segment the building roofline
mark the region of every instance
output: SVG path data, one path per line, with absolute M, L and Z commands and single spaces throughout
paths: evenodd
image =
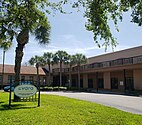
M 36 67 L 32 66 L 21 66 L 21 69 L 20 74 L 34 75 L 38 74 L 37 73 Z M 14 70 L 14 65 L 6 64 L 5 63 L 4 69 L 6 74 L 9 73 L 7 74 L 11 74 L 15 73 Z M 40 66 L 39 68 L 39 74 L 42 75 L 46 75 L 42 68 Z M 0 64 L 0 73 L 2 73 L 2 65 L 4 64 Z
M 115 51 L 116 52 L 111 52 L 103 54 L 101 54 L 96 56 L 88 57 L 88 59 L 90 59 L 100 57 L 109 55 L 119 53 L 121 53 L 125 51 L 130 51 L 136 49 L 142 48 L 142 46 L 136 46 L 138 47 L 133 47 L 121 50 Z

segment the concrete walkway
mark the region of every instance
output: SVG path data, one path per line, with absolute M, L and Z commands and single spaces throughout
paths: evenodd
M 78 99 L 83 100 L 94 102 L 108 106 L 116 108 L 124 111 L 133 113 L 138 114 L 142 114 L 142 97 L 128 96 L 121 95 L 107 94 L 92 93 L 78 92 L 40 92 L 43 94 L 50 94 L 54 95 L 65 96 L 70 98 L 74 98 Z

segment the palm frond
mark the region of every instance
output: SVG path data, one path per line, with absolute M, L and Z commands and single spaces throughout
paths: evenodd
M 45 26 L 47 27 L 41 26 L 39 27 L 35 30 L 35 37 L 39 42 L 39 44 L 48 44 L 50 40 L 50 37 L 49 39 L 50 35 L 50 28 L 51 30 L 50 26 Z

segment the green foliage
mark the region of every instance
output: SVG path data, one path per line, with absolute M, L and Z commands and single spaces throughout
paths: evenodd
M 50 27 L 46 13 L 44 10 L 46 6 L 47 2 L 48 1 L 38 0 L 31 0 L 27 1 L 15 0 L 2 0 L 1 4 L 0 5 L 1 11 L 0 28 L 0 36 L 3 36 L 0 38 L 4 40 L 9 38 L 12 41 L 15 35 L 16 38 L 18 34 L 24 30 L 28 30 L 28 32 L 30 32 L 35 35 L 36 39 L 38 39 L 41 44 L 49 43 Z
M 37 125 L 141 125 L 142 123 L 142 115 L 137 115 L 121 111 L 114 108 L 107 107 L 102 105 L 90 102 L 77 100 L 75 99 L 71 99 L 64 97 L 49 95 L 41 95 L 41 107 L 37 107 L 37 102 L 12 102 L 12 106 L 10 110 L 7 109 L 8 98 L 8 94 L 6 93 L 0 93 L 0 116 L 1 114 L 0 120 L 0 124 L 3 125 L 32 125 L 30 124 Z
M 94 35 L 94 39 L 99 46 L 98 41 L 100 37 L 100 40 L 104 39 L 105 43 L 104 41 L 104 46 L 106 47 L 110 45 L 110 42 L 112 46 L 114 46 L 116 45 L 116 41 L 112 35 L 111 30 L 110 32 L 110 27 L 108 23 L 110 19 L 113 20 L 114 23 L 117 27 L 117 16 L 119 16 L 119 13 L 117 4 L 113 1 L 113 2 L 109 0 L 105 0 L 105 2 L 102 0 L 94 0 L 92 1 L 87 3 L 87 8 L 85 14 L 86 19 L 87 17 L 86 29 L 90 31 L 93 31 Z
M 74 55 L 74 60 L 76 65 L 77 64 L 79 66 L 82 64 L 87 62 L 87 60 L 86 56 L 80 53 L 78 53 Z
M 7 50 L 12 46 L 12 42 L 2 42 L 4 41 L 0 42 L 0 48 L 4 48 L 2 49 Z
M 90 31 L 92 31 L 94 35 L 94 41 L 99 45 L 97 46 L 101 47 L 100 43 L 103 42 L 102 46 L 103 45 L 107 50 L 107 46 L 110 46 L 114 47 L 117 45 L 117 41 L 116 40 L 113 36 L 109 23 L 112 22 L 114 23 L 114 27 L 115 26 L 117 31 L 119 32 L 118 26 L 117 25 L 118 21 L 122 21 L 123 16 L 123 12 L 124 13 L 128 11 L 131 12 L 131 16 L 132 18 L 131 22 L 138 24 L 138 26 L 141 26 L 142 24 L 142 1 L 140 0 L 78 0 L 73 3 L 73 8 L 77 8 L 81 6 L 83 6 L 85 9 L 84 17 L 87 18 L 86 25 L 85 25 L 87 30 Z
M 54 58 L 53 59 L 55 63 L 61 62 L 59 63 L 61 63 L 66 61 L 68 56 L 68 53 L 65 51 L 60 50 L 58 51 L 54 54 Z
M 53 87 L 43 86 L 45 87 L 40 87 L 41 90 L 46 91 L 54 91 L 63 90 L 67 90 L 67 87 L 63 87 L 57 86 Z
M 34 55 L 36 56 L 34 56 L 29 60 L 29 64 L 32 65 L 34 65 L 38 63 L 41 67 L 42 66 L 44 65 L 43 58 L 40 56 Z
M 42 57 L 44 61 L 45 66 L 46 64 L 51 65 L 53 61 L 53 58 L 54 54 L 50 52 L 45 52 Z
M 75 55 L 68 55 L 67 57 L 67 61 L 66 59 L 64 63 L 68 65 L 70 65 L 70 69 L 75 63 Z
M 132 22 L 136 23 L 137 24 L 139 25 L 137 26 L 141 26 L 142 24 L 142 1 L 140 2 L 137 0 L 133 3 L 132 4 L 132 10 L 133 10 L 131 15 L 132 17 Z
M 13 0 L 2 0 L 1 4 L 0 5 L 0 17 L 1 15 L 0 22 L 0 39 L 11 41 L 13 38 L 17 33 L 18 32 L 23 29 L 28 28 L 30 32 L 32 32 L 39 41 L 39 43 L 49 43 L 50 30 L 50 26 L 46 14 L 50 14 L 51 12 L 50 10 L 56 11 L 60 11 L 62 13 L 67 13 L 63 11 L 63 5 L 68 3 L 72 5 L 73 8 L 77 8 L 82 5 L 85 9 L 84 16 L 87 20 L 85 25 L 87 30 L 93 32 L 94 34 L 94 39 L 96 43 L 97 43 L 100 48 L 100 43 L 102 40 L 104 46 L 106 47 L 110 45 L 113 47 L 117 45 L 116 39 L 114 38 L 110 28 L 109 23 L 110 21 L 114 23 L 114 27 L 115 26 L 117 31 L 119 31 L 117 24 L 118 20 L 122 20 L 123 14 L 123 13 L 127 11 L 131 11 L 132 22 L 137 23 L 140 27 L 142 24 L 142 1 L 138 0 L 84 0 L 61 0 L 57 2 L 54 2 L 46 0 L 31 0 L 27 1 Z

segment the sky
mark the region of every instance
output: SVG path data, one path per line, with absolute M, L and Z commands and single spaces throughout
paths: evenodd
M 51 31 L 50 42 L 48 45 L 44 46 L 39 45 L 37 40 L 32 36 L 30 36 L 30 38 L 29 43 L 25 46 L 24 50 L 24 54 L 22 64 L 24 64 L 33 56 L 37 55 L 42 56 L 44 52 L 51 52 L 55 53 L 59 50 L 63 50 L 71 54 L 81 53 L 89 57 L 95 56 L 107 53 L 113 52 L 111 48 L 108 48 L 106 52 L 105 51 L 104 47 L 98 48 L 93 39 L 93 33 L 85 29 L 85 23 L 86 19 L 83 16 L 83 12 L 78 12 L 73 10 L 73 14 L 64 14 L 56 13 L 56 15 L 48 15 L 48 18 L 50 22 L 51 27 Z M 119 22 L 118 26 L 120 31 L 118 32 L 115 31 L 114 28 L 111 23 L 110 23 L 112 30 L 111 30 L 118 43 L 119 43 L 115 49 L 114 47 L 114 51 L 118 51 L 121 50 L 138 46 L 141 46 L 142 42 L 142 34 L 141 36 L 142 31 L 142 27 L 139 27 L 135 24 L 130 22 L 131 18 L 130 17 L 130 13 L 125 13 L 127 14 L 124 14 L 123 22 Z M 6 53 L 5 64 L 13 64 L 14 66 L 15 59 L 15 55 L 16 41 L 14 41 L 12 46 Z M 0 62 L 2 65 L 2 56 L 3 52 L 4 51 L 0 50 Z M 67 9 L 67 12 L 70 12 L 70 9 Z

